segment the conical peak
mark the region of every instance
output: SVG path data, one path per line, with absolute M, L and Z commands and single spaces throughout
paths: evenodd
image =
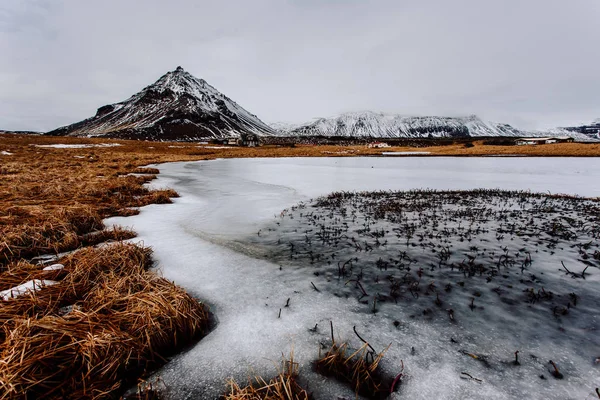
M 175 70 L 169 72 L 164 76 L 171 76 L 171 79 L 175 79 L 179 82 L 194 82 L 198 83 L 202 85 L 206 84 L 205 80 L 194 76 L 185 70 L 179 65 Z
M 196 97 L 202 97 L 202 94 L 208 91 L 217 91 L 211 87 L 202 79 L 198 79 L 185 70 L 179 65 L 175 70 L 169 71 L 154 83 L 146 88 L 147 89 L 161 92 L 168 89 L 176 93 L 182 93 L 184 92 L 195 96 Z

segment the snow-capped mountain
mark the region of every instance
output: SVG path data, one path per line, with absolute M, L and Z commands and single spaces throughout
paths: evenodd
M 291 131 L 295 129 L 304 125 L 305 124 L 297 123 L 291 123 L 278 121 L 276 122 L 270 122 L 267 124 L 279 134 L 286 134 Z
M 320 118 L 315 121 L 299 126 L 292 126 L 286 130 L 284 126 L 278 127 L 280 134 L 306 136 L 323 135 L 321 136 L 387 137 L 391 138 L 402 137 L 412 138 L 417 137 L 488 136 L 527 136 L 526 132 L 521 131 L 507 124 L 492 123 L 483 121 L 476 116 L 458 117 L 416 116 L 406 116 L 371 112 L 367 111 L 346 113 L 330 118 Z
M 229 137 L 249 133 L 260 135 L 272 135 L 276 132 L 255 115 L 250 113 L 202 79 L 198 79 L 178 66 L 174 71 L 168 72 L 152 84 L 123 102 L 103 106 L 98 109 L 96 115 L 85 120 L 48 132 L 47 135 L 60 135 L 94 137 L 98 136 L 128 139 L 167 140 L 192 140 Z
M 595 119 L 591 124 L 583 125 L 575 127 L 558 128 L 568 132 L 568 134 L 577 133 L 585 136 L 590 139 L 600 139 L 600 119 Z

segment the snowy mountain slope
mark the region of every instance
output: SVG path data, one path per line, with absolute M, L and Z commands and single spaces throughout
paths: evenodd
M 598 140 L 597 136 L 590 134 L 590 135 L 574 130 L 570 128 L 559 128 L 554 128 L 548 129 L 541 131 L 534 131 L 530 132 L 530 136 L 534 136 L 541 137 L 545 136 L 556 137 L 571 137 L 579 142 L 594 142 Z
M 291 123 L 278 121 L 276 122 L 268 122 L 269 126 L 279 134 L 285 134 L 295 129 L 304 125 L 305 124 L 297 123 Z
M 279 134 L 309 136 L 313 135 L 334 136 L 348 136 L 393 137 L 426 137 L 430 135 L 434 137 L 471 136 L 527 136 L 527 133 L 514 128 L 507 124 L 499 124 L 483 121 L 476 116 L 458 117 L 414 116 L 406 116 L 378 113 L 368 111 L 347 113 L 331 118 L 320 118 L 313 122 L 291 128 L 287 130 L 279 128 Z
M 59 128 L 46 134 L 51 135 L 61 135 L 95 137 L 95 136 L 132 139 L 167 140 L 191 140 L 237 136 L 243 133 L 253 133 L 259 135 L 270 135 L 275 134 L 274 130 L 202 79 L 198 79 L 178 66 L 174 71 L 170 71 L 156 81 L 125 101 L 100 107 L 95 116 L 74 124 Z
M 567 132 L 568 135 L 572 135 L 574 132 L 589 139 L 594 140 L 600 139 L 600 119 L 596 119 L 590 124 L 574 127 L 556 128 Z

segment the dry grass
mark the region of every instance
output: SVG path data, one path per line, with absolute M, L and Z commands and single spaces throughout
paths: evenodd
M 164 398 L 164 393 L 167 392 L 167 388 L 164 383 L 159 377 L 157 379 L 149 381 L 141 380 L 138 382 L 137 389 L 135 393 L 128 394 L 122 397 L 122 400 L 160 400 Z
M 297 381 L 298 375 L 298 364 L 294 360 L 293 350 L 288 360 L 283 358 L 279 374 L 268 382 L 260 376 L 250 380 L 246 386 L 239 386 L 233 379 L 228 382 L 229 390 L 223 397 L 224 400 L 310 400 L 308 392 L 299 385 Z
M 341 381 L 351 385 L 357 396 L 362 395 L 371 399 L 383 399 L 387 397 L 393 389 L 393 384 L 391 379 L 386 379 L 380 369 L 379 365 L 387 350 L 392 344 L 380 353 L 376 353 L 369 343 L 365 342 L 361 347 L 354 351 L 351 351 L 347 342 L 338 345 L 335 340 L 333 333 L 333 324 L 332 326 L 332 344 L 329 350 L 324 354 L 319 353 L 319 357 L 316 361 L 315 365 L 318 372 L 325 376 L 331 376 Z
M 142 185 L 156 177 L 157 169 L 138 168 L 149 163 L 196 158 L 161 152 L 149 154 L 139 142 L 110 148 L 56 149 L 33 146 L 39 144 L 91 142 L 71 139 L 0 135 L 0 148 L 10 150 L 11 156 L 2 155 L 0 161 L 0 290 L 5 290 L 32 280 L 50 280 L 56 283 L 0 303 L 0 399 L 43 398 L 99 398 L 114 397 L 140 376 L 165 362 L 166 357 L 195 341 L 207 331 L 209 318 L 207 308 L 172 283 L 147 270 L 152 262 L 149 249 L 119 242 L 136 236 L 131 230 L 120 228 L 106 229 L 101 219 L 115 215 L 134 215 L 138 207 L 155 203 L 168 203 L 178 194 L 171 190 L 151 191 Z M 29 259 L 34 256 L 72 252 L 56 261 L 64 265 L 63 269 L 47 271 Z M 108 241 L 117 242 L 95 248 L 88 247 Z
M 389 395 L 391 381 L 387 382 L 383 377 L 379 368 L 379 364 L 384 355 L 385 351 L 375 355 L 371 353 L 367 343 L 354 352 L 350 351 L 347 342 L 340 345 L 334 343 L 330 349 L 323 355 L 320 354 L 316 364 L 317 370 L 322 374 L 326 376 L 332 376 L 341 381 L 350 384 L 356 393 L 372 399 L 381 399 L 385 398 Z
M 516 155 L 520 156 L 543 157 L 571 157 L 575 156 L 580 157 L 596 157 L 600 156 L 600 143 L 562 143 L 538 145 L 512 146 L 488 145 L 484 145 L 482 140 L 477 140 L 473 142 L 474 147 L 465 147 L 464 144 L 460 144 L 445 146 L 428 147 L 420 150 L 431 152 L 431 155 L 466 156 L 511 156 Z
M 209 319 L 207 308 L 172 283 L 146 270 L 151 265 L 150 250 L 133 244 L 117 243 L 97 248 L 82 249 L 60 260 L 64 266 L 64 270 L 48 271 L 58 283 L 7 301 L 0 302 L 0 313 L 3 329 L 0 345 L 0 399 L 29 398 L 94 398 L 113 397 L 128 383 L 145 371 L 164 363 L 166 357 L 206 333 Z M 25 281 L 44 274 L 40 266 L 19 262 L 0 275 L 1 282 L 5 274 L 18 275 Z

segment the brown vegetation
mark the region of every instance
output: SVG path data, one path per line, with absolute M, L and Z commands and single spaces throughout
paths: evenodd
M 389 347 L 377 354 L 368 342 L 364 342 L 362 346 L 354 351 L 350 351 L 348 343 L 338 344 L 334 338 L 332 324 L 332 344 L 329 350 L 324 354 L 320 354 L 315 364 L 318 372 L 326 376 L 332 376 L 341 381 L 351 385 L 357 396 L 360 394 L 371 399 L 382 399 L 387 397 L 393 389 L 393 384 L 391 379 L 385 379 L 382 374 L 379 365 Z
M 600 143 L 560 143 L 537 145 L 512 146 L 500 145 L 485 145 L 483 140 L 473 141 L 473 147 L 466 147 L 462 144 L 446 146 L 428 147 L 425 151 L 430 151 L 432 155 L 463 156 L 520 156 L 543 157 L 571 157 L 575 156 L 580 157 L 596 157 L 600 156 Z
M 0 303 L 0 317 L 3 327 L 0 344 L 0 399 L 26 398 L 89 398 L 112 397 L 136 376 L 165 362 L 165 357 L 205 333 L 208 328 L 208 313 L 205 307 L 174 284 L 146 270 L 151 265 L 150 250 L 133 244 L 115 243 L 95 248 L 85 248 L 59 260 L 63 269 L 44 271 L 38 266 L 22 261 L 8 265 L 5 272 L 0 274 L 0 281 L 26 282 L 35 279 L 52 280 L 53 284 Z
M 158 170 L 138 167 L 154 162 L 192 158 L 164 155 L 147 155 L 134 146 L 63 149 L 38 147 L 34 145 L 83 141 L 10 135 L 0 137 L 0 148 L 11 153 L 0 158 L 0 292 L 28 282 L 39 282 L 36 289 L 0 302 L 0 399 L 41 398 L 113 398 L 138 377 L 164 363 L 167 356 L 196 340 L 208 330 L 208 309 L 172 283 L 147 270 L 151 264 L 150 249 L 120 242 L 135 236 L 134 232 L 119 227 L 106 229 L 101 219 L 115 215 L 134 215 L 140 206 L 155 203 L 169 203 L 177 194 L 171 190 L 150 190 L 142 185 L 154 178 Z M 56 259 L 64 268 L 46 270 L 31 257 L 70 252 Z M 116 243 L 88 247 L 109 241 Z M 145 175 L 126 175 L 132 172 Z
M 228 382 L 229 390 L 223 397 L 224 400 L 309 400 L 310 397 L 307 391 L 302 388 L 297 382 L 298 374 L 298 364 L 294 360 L 293 351 L 289 360 L 283 359 L 280 372 L 276 377 L 267 382 L 263 377 L 257 377 L 250 379 L 247 386 L 241 387 L 233 379 Z

